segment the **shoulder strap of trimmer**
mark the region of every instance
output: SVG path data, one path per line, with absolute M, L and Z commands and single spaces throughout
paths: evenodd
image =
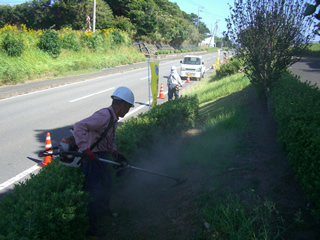
M 173 76 L 175 75 L 170 74 L 168 78 L 169 84 L 172 84 L 172 80 L 169 79 L 173 78 L 175 80 L 177 79 Z
M 107 134 L 109 130 L 113 124 L 113 116 L 110 110 L 111 109 L 108 109 L 110 116 L 110 120 L 108 125 L 104 132 L 102 133 L 97 141 L 91 145 L 90 150 L 91 152 L 95 146 L 96 147 Z

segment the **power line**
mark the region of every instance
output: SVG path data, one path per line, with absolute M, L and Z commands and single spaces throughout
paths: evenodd
M 198 6 L 198 8 L 205 9 L 207 8 L 200 5 L 201 4 L 194 2 L 196 1 L 190 0 L 186 0 L 186 3 L 187 1 L 190 5 L 191 4 L 195 6 Z M 215 16 L 216 17 L 225 18 L 225 16 L 220 16 L 222 15 L 215 14 L 211 12 L 201 10 L 201 12 L 203 12 L 209 15 Z
M 209 15 L 211 15 L 215 17 L 226 18 L 225 16 L 217 15 L 219 14 L 214 14 L 210 12 L 204 11 L 201 12 L 208 14 Z

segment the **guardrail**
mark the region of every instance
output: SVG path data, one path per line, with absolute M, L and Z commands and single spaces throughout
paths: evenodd
M 154 45 L 143 42 L 134 42 L 132 43 L 135 48 L 142 53 L 146 53 L 149 54 L 154 53 L 158 51 L 162 51 L 169 50 L 167 51 L 182 50 L 194 50 L 199 49 L 199 47 L 194 45 L 173 46 L 166 44 L 164 44 Z

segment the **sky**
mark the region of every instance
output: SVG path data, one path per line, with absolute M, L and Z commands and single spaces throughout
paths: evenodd
M 200 21 L 205 23 L 205 24 L 209 30 L 215 32 L 215 28 L 216 24 L 218 25 L 217 34 L 218 37 L 222 37 L 222 33 L 227 30 L 227 25 L 225 19 L 230 16 L 230 12 L 228 3 L 233 7 L 234 0 L 223 0 L 225 1 L 217 0 L 209 0 L 211 1 L 205 0 L 169 0 L 169 1 L 177 4 L 181 10 L 189 14 L 193 13 L 197 15 L 201 18 Z
M 209 0 L 211 1 L 205 0 L 169 0 L 170 2 L 177 3 L 181 10 L 189 14 L 193 13 L 197 15 L 202 18 L 201 21 L 204 22 L 207 27 L 210 31 L 214 30 L 216 21 L 218 22 L 218 28 L 216 36 L 223 37 L 222 33 L 227 30 L 227 25 L 225 19 L 231 16 L 229 6 L 234 7 L 234 0 L 227 0 L 223 1 L 219 0 Z M 320 43 L 320 36 L 316 36 L 315 40 Z M 312 0 L 306 1 L 313 4 L 315 2 Z

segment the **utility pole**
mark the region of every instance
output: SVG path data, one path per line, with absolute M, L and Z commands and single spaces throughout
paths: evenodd
M 93 0 L 93 32 L 95 32 L 96 18 L 96 0 Z
M 204 7 L 200 6 L 198 8 L 198 18 L 197 29 L 199 29 L 199 18 L 200 20 L 199 14 L 201 10 L 199 9 Z
M 218 25 L 218 21 L 216 21 L 215 26 L 215 33 L 213 32 L 212 27 L 211 25 L 211 33 L 212 31 L 211 36 L 212 34 L 209 45 L 208 46 L 212 45 L 211 44 L 212 39 L 213 37 L 213 43 L 214 41 L 214 37 L 217 33 Z
M 216 24 L 215 28 L 216 30 L 215 31 L 215 35 L 217 35 L 218 23 L 216 20 Z
M 212 28 L 212 23 L 211 25 L 211 36 L 210 43 L 209 41 L 208 47 L 210 47 L 212 40 L 213 37 L 213 43 L 214 41 L 213 31 Z

